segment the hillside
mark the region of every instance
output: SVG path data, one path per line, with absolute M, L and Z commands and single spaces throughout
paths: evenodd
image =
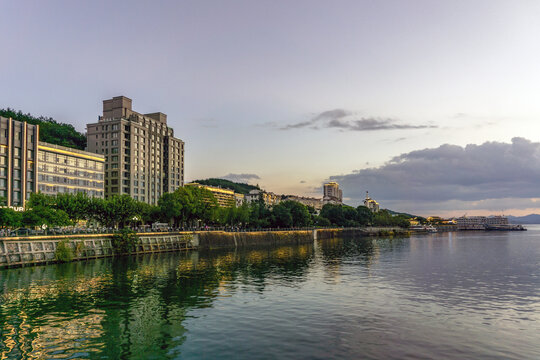
M 252 190 L 257 190 L 261 189 L 257 186 L 243 183 L 238 183 L 223 179 L 213 178 L 202 180 L 195 180 L 194 182 L 198 183 L 203 185 L 216 186 L 223 188 L 229 189 L 241 194 L 248 194 Z
M 536 214 L 529 214 L 529 215 L 518 217 L 512 216 L 508 216 L 509 222 L 513 224 L 540 224 L 540 215 Z
M 12 109 L 9 108 L 5 109 L 0 109 L 0 116 L 13 119 L 22 122 L 26 121 L 30 124 L 39 125 L 39 140 L 53 144 L 64 146 L 81 150 L 84 150 L 86 146 L 86 136 L 78 131 L 70 124 L 60 123 L 53 119 L 41 116 L 39 117 L 35 117 L 30 114 L 23 114 L 20 110 L 16 111 Z

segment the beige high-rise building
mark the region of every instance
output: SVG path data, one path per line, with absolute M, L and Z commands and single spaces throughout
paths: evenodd
M 339 189 L 339 184 L 336 182 L 331 182 L 324 184 L 323 201 L 323 203 L 327 203 L 340 204 L 342 203 L 342 191 L 343 190 Z
M 173 129 L 167 126 L 167 115 L 160 112 L 145 114 L 138 113 L 132 110 L 132 100 L 124 96 L 119 96 L 103 101 L 103 116 L 99 117 L 97 123 L 87 124 L 87 142 L 88 150 L 105 156 L 105 197 L 118 194 L 127 194 L 138 200 L 152 204 L 156 204 L 161 195 L 167 192 L 172 192 L 184 184 L 184 142 L 174 137 Z

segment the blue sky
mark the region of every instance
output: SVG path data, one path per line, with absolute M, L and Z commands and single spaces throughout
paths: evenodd
M 537 211 L 535 189 L 540 182 L 516 172 L 540 167 L 535 151 L 523 152 L 523 166 L 516 170 L 509 161 L 503 187 L 498 179 L 475 176 L 464 182 L 423 183 L 429 176 L 414 178 L 416 184 L 441 191 L 450 196 L 412 199 L 397 194 L 414 192 L 415 187 L 387 174 L 389 161 L 402 155 L 400 162 L 412 161 L 411 152 L 426 149 L 448 161 L 438 148 L 445 143 L 465 148 L 468 144 L 503 143 L 485 157 L 504 157 L 505 152 L 519 153 L 512 138 L 524 138 L 534 150 L 539 139 L 540 89 L 540 2 L 530 1 L 309 1 L 26 1 L 2 2 L 0 77 L 0 105 L 74 124 L 81 131 L 101 113 L 101 100 L 122 94 L 133 99 L 134 110 L 144 113 L 163 111 L 178 137 L 186 141 L 186 180 L 252 173 L 249 180 L 275 192 L 320 196 L 322 183 L 330 178 L 342 181 L 347 203 L 358 204 L 366 189 L 387 208 L 424 214 L 523 213 Z M 465 199 L 460 187 L 483 188 L 487 180 L 491 192 L 482 192 L 482 198 Z M 432 161 L 403 167 L 400 171 L 431 174 Z M 446 163 L 450 173 L 463 173 L 463 161 Z M 471 169 L 490 163 L 495 171 L 500 164 L 477 157 L 478 164 L 469 164 Z M 382 180 L 374 186 L 373 177 Z M 532 189 L 525 193 L 514 189 Z

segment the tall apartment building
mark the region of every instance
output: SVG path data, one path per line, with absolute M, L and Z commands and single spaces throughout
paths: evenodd
M 103 116 L 98 117 L 98 123 L 87 124 L 87 145 L 90 152 L 105 155 L 105 197 L 118 194 L 127 194 L 138 200 L 152 204 L 156 204 L 161 195 L 167 192 L 172 192 L 184 184 L 184 142 L 174 137 L 173 129 L 167 126 L 167 115 L 160 112 L 147 114 L 142 114 L 132 110 L 132 100 L 124 96 L 119 96 L 103 101 Z
M 36 159 L 37 155 L 39 127 L 25 122 L 21 122 L 6 118 L 0 117 L 0 200 L 3 206 L 18 207 L 23 207 L 31 192 L 37 192 L 37 163 Z
M 40 191 L 45 194 L 54 195 L 60 193 L 70 193 L 85 192 L 90 196 L 103 197 L 103 174 L 104 156 L 39 141 L 39 126 L 6 118 L 0 117 L 0 206 L 7 206 L 19 209 L 24 206 L 31 193 Z
M 326 203 L 341 204 L 342 202 L 342 191 L 343 190 L 339 189 L 339 184 L 336 182 L 330 182 L 325 184 L 324 183 L 323 202 Z

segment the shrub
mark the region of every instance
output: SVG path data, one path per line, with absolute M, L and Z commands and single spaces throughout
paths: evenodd
M 117 254 L 123 254 L 128 253 L 134 250 L 135 246 L 138 241 L 138 237 L 134 231 L 130 229 L 124 228 L 119 231 L 112 236 L 111 241 L 112 246 L 114 250 Z
M 61 240 L 57 245 L 57 247 L 55 253 L 55 259 L 60 262 L 68 262 L 72 261 L 74 256 L 72 247 L 70 245 L 68 240 Z

